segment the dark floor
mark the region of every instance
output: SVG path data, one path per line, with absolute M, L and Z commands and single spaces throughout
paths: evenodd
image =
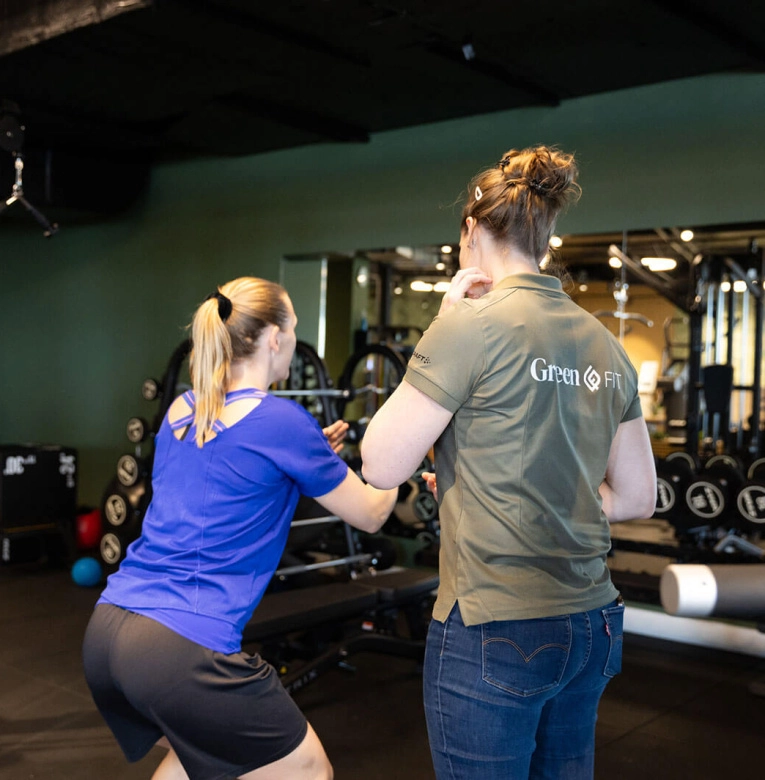
M 752 695 L 749 684 L 765 677 L 765 660 L 627 635 L 623 673 L 609 686 L 601 706 L 597 737 L 596 777 L 606 780 L 762 779 L 765 731 L 765 698 Z M 84 628 L 99 591 L 75 586 L 64 569 L 0 565 L 0 779 L 5 780 L 60 780 L 149 778 L 164 752 L 156 748 L 139 763 L 128 766 L 93 706 L 81 672 L 79 649 Z M 421 701 L 421 681 L 413 661 L 365 653 L 351 658 L 356 670 L 332 670 L 296 694 L 296 699 L 321 737 L 335 768 L 337 780 L 426 780 L 432 778 Z

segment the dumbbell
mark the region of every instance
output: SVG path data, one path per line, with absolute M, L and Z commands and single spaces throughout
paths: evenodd
M 131 417 L 126 426 L 126 434 L 129 441 L 135 444 L 141 443 L 148 437 L 150 428 L 148 423 L 143 417 Z
M 657 497 L 655 515 L 670 520 L 672 516 L 679 514 L 685 508 L 684 497 L 688 484 L 696 477 L 697 467 L 690 456 L 686 457 L 687 453 L 682 452 L 678 453 L 672 453 L 665 458 L 656 459 L 657 485 Z
M 685 498 L 688 487 L 697 476 L 700 468 L 700 462 L 698 457 L 683 451 L 678 451 L 656 460 L 657 486 L 657 495 L 655 516 L 665 520 L 671 524 L 678 535 L 682 535 L 691 529 L 699 525 L 698 519 L 688 509 Z
M 733 525 L 736 521 L 735 510 L 737 494 L 744 482 L 743 466 L 740 460 L 731 455 L 722 454 L 713 456 L 706 461 L 701 472 L 687 487 L 685 495 L 686 504 L 691 515 L 698 520 L 698 525 Z
M 150 482 L 141 480 L 131 486 L 126 486 L 115 476 L 106 488 L 101 505 L 101 515 L 103 519 L 104 533 L 100 542 L 100 554 L 103 561 L 107 566 L 116 566 L 123 558 L 128 545 L 140 535 L 144 515 L 151 498 Z
M 160 382 L 156 379 L 150 377 L 143 381 L 141 388 L 141 394 L 144 399 L 148 401 L 152 401 L 158 398 L 162 393 L 162 387 Z
M 761 458 L 754 461 L 747 470 L 747 480 L 739 489 L 736 499 L 736 507 L 738 511 L 740 522 L 740 528 L 745 531 L 758 533 L 765 530 L 765 458 Z
M 118 480 L 123 486 L 128 487 L 135 485 L 150 474 L 150 464 L 148 458 L 143 458 L 130 454 L 125 454 L 119 458 L 116 469 L 116 475 Z

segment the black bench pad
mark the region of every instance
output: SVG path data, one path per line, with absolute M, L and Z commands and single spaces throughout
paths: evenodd
M 308 629 L 322 624 L 345 619 L 375 607 L 378 602 L 377 593 L 367 587 L 358 585 L 354 582 L 344 582 L 294 589 L 266 595 L 258 606 L 243 632 L 243 642 L 262 641 L 271 637 L 295 631 Z
M 359 585 L 377 590 L 379 601 L 387 605 L 399 603 L 419 597 L 437 589 L 439 582 L 439 577 L 437 573 L 423 570 L 404 568 L 393 568 L 378 573 L 357 578 L 354 582 Z

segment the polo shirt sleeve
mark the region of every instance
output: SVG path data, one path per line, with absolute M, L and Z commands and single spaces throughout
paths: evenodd
M 408 364 L 405 380 L 450 412 L 455 413 L 471 395 L 477 380 L 485 368 L 485 349 L 483 336 L 475 310 L 464 300 L 457 304 L 444 314 L 436 318 L 416 346 Z
M 642 408 L 639 395 L 636 388 L 635 393 L 633 398 L 626 410 L 622 418 L 621 422 L 626 422 L 642 416 Z
M 312 498 L 324 495 L 340 485 L 348 474 L 348 464 L 333 451 L 317 420 L 299 404 L 282 398 L 284 408 L 278 418 L 279 433 L 282 443 L 280 452 L 284 453 L 279 465 L 303 495 Z

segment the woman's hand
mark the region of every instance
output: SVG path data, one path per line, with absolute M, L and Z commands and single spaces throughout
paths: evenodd
M 421 473 L 421 476 L 424 480 L 428 489 L 433 495 L 436 500 L 438 499 L 437 486 L 436 481 L 436 477 L 435 473 L 426 471 Z
M 445 293 L 438 314 L 442 314 L 456 303 L 466 297 L 476 299 L 481 297 L 492 289 L 493 279 L 478 267 L 470 267 L 458 271 L 452 279 L 449 290 Z
M 329 426 L 323 428 L 323 432 L 334 452 L 339 454 L 343 447 L 347 432 L 349 428 L 349 424 L 343 420 L 338 420 Z

